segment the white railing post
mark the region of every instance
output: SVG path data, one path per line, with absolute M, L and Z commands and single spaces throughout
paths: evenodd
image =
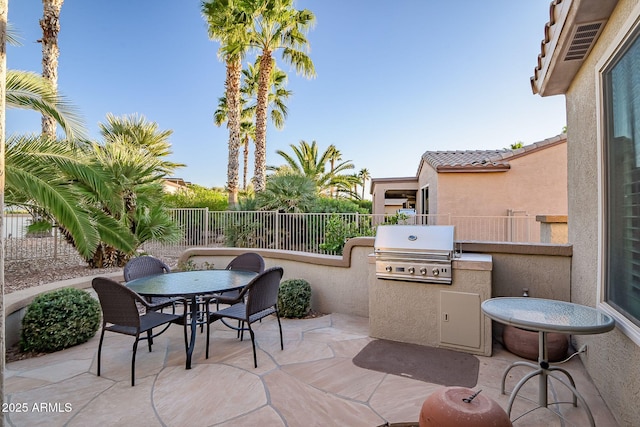
M 204 215 L 205 217 L 205 221 L 204 219 L 205 224 L 204 231 L 204 235 L 205 239 L 204 246 L 207 247 L 209 246 L 209 211 L 208 207 L 205 207 Z
M 279 241 L 280 239 L 280 213 L 276 209 L 275 214 L 275 232 L 274 241 L 275 249 L 279 249 L 280 247 Z

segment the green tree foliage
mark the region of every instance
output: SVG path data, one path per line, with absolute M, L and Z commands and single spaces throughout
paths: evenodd
M 261 210 L 276 210 L 287 213 L 304 212 L 309 212 L 317 197 L 317 189 L 313 181 L 307 177 L 301 175 L 288 173 L 281 173 L 269 176 L 265 190 L 256 194 L 256 202 Z
M 168 161 L 166 157 L 171 154 L 169 139 L 172 131 L 159 131 L 157 123 L 148 121 L 142 116 L 135 115 L 119 117 L 107 115 L 107 123 L 100 125 L 104 143 L 92 142 L 83 147 L 93 167 L 102 171 L 110 178 L 102 196 L 98 191 L 93 191 L 91 201 L 95 212 L 100 212 L 103 218 L 126 228 L 132 237 L 136 247 L 148 240 L 171 242 L 180 238 L 180 232 L 163 203 L 162 179 L 182 165 Z M 100 231 L 103 239 L 88 262 L 94 267 L 123 266 L 132 255 L 132 251 L 124 250 L 104 239 L 109 233 L 111 229 L 104 229 Z M 82 181 L 87 188 L 93 188 L 91 182 Z
M 5 163 L 6 173 L 5 204 L 20 207 L 31 213 L 34 217 L 51 222 L 55 221 L 66 233 L 68 239 L 76 248 L 82 256 L 89 257 L 101 239 L 94 216 L 87 201 L 87 194 L 77 182 L 80 178 L 84 181 L 93 183 L 93 187 L 103 195 L 109 177 L 87 163 L 85 155 L 70 141 L 61 141 L 39 136 L 12 136 L 7 140 Z
M 6 104 L 8 108 L 18 108 L 31 110 L 53 118 L 61 127 L 68 138 L 81 137 L 86 134 L 82 119 L 74 106 L 54 88 L 50 81 L 33 72 L 14 70 L 8 70 L 6 77 Z
M 180 191 L 173 194 L 166 194 L 163 196 L 165 206 L 173 208 L 207 208 L 212 211 L 225 211 L 228 207 L 228 201 L 227 194 L 223 189 L 215 188 L 207 188 L 202 186 L 191 184 L 187 191 Z
M 314 205 L 310 208 L 310 212 L 319 213 L 347 213 L 349 212 L 366 214 L 371 212 L 359 206 L 359 205 L 356 201 L 344 199 L 336 199 L 322 196 L 316 199 Z
M 334 163 L 335 159 L 340 158 L 339 152 L 334 145 L 330 145 L 321 155 L 318 146 L 315 140 L 310 144 L 303 140 L 301 140 L 298 145 L 289 144 L 293 151 L 293 156 L 281 150 L 275 151 L 286 161 L 285 165 L 279 166 L 269 166 L 268 169 L 273 171 L 280 172 L 295 173 L 307 177 L 313 181 L 321 194 L 330 195 L 335 192 L 354 196 L 358 196 L 353 193 L 354 181 L 359 179 L 351 175 L 341 174 L 346 171 L 354 168 L 353 164 L 350 160 L 344 161 L 336 165 Z M 328 164 L 331 168 L 326 168 Z

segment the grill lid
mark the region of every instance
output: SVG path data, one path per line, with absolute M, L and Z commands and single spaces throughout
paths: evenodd
M 422 253 L 440 254 L 450 256 L 452 256 L 454 249 L 454 226 L 416 225 L 380 225 L 377 229 L 374 246 L 375 253 L 379 254 L 386 253 L 402 253 L 406 254 L 411 253 L 417 254 Z

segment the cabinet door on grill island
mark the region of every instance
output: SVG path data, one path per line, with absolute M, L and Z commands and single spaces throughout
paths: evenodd
M 440 291 L 440 342 L 441 346 L 452 347 L 464 347 L 474 349 L 480 349 L 482 344 L 481 334 L 482 330 L 481 313 L 481 298 L 479 294 L 473 293 L 446 291 Z

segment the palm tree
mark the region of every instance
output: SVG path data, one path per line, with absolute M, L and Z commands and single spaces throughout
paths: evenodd
M 8 70 L 2 80 L 6 85 L 6 106 L 12 108 L 29 109 L 51 117 L 61 126 L 68 138 L 78 138 L 86 135 L 82 120 L 74 107 L 52 87 L 50 82 L 36 73 L 24 71 Z
M 158 172 L 162 172 L 166 175 L 170 175 L 176 168 L 185 167 L 186 165 L 161 159 L 172 155 L 169 139 L 172 133 L 172 130 L 160 131 L 157 123 L 148 121 L 144 116 L 137 114 L 127 115 L 120 117 L 115 116 L 109 112 L 106 124 L 99 124 L 101 134 L 106 142 L 115 142 L 120 138 L 124 138 L 129 142 L 135 145 L 141 150 L 146 151 L 154 157 L 160 159 L 156 167 Z
M 251 114 L 245 107 L 246 101 L 242 96 L 239 104 L 241 104 L 240 133 L 240 144 L 243 148 L 243 182 L 242 187 L 244 191 L 246 189 L 249 149 L 249 144 L 250 140 L 255 140 L 255 125 L 253 122 Z M 218 107 L 214 113 L 214 123 L 216 126 L 220 126 L 227 121 L 228 117 L 227 98 L 224 96 L 218 99 Z M 234 206 L 229 206 L 230 210 L 234 208 Z
M 242 70 L 242 74 L 241 97 L 240 101 L 241 107 L 241 121 L 240 125 L 241 139 L 241 144 L 244 148 L 243 153 L 243 190 L 246 190 L 248 157 L 249 151 L 249 140 L 255 141 L 255 126 L 256 98 L 258 86 L 258 71 L 259 63 L 252 65 L 248 63 L 248 68 Z M 276 129 L 282 129 L 286 118 L 288 114 L 288 110 L 285 101 L 292 95 L 292 91 L 285 89 L 287 78 L 287 74 L 276 68 L 271 75 L 272 82 L 270 86 L 269 101 L 270 117 Z M 220 97 L 218 107 L 214 115 L 214 122 L 218 127 L 227 120 L 227 114 L 228 110 L 226 97 Z
M 59 46 L 58 45 L 58 34 L 60 30 L 60 12 L 64 0 L 43 0 L 43 17 L 39 22 L 43 32 L 42 39 L 38 41 L 42 43 L 42 76 L 50 82 L 53 89 L 57 91 Z M 42 133 L 52 138 L 56 136 L 56 122 L 54 118 L 47 115 L 43 115 L 42 120 Z
M 329 154 L 328 158 L 330 163 L 330 171 L 332 174 L 335 169 L 335 162 L 338 161 L 342 160 L 342 155 L 340 151 L 332 145 L 330 147 L 332 150 Z M 335 188 L 331 188 L 330 192 L 330 196 L 333 197 L 335 194 Z
M 256 202 L 261 210 L 276 210 L 288 213 L 308 212 L 315 202 L 317 195 L 317 188 L 313 180 L 309 178 L 296 173 L 280 173 L 269 176 L 265 190 L 256 194 Z
M 239 2 L 235 0 L 212 0 L 201 3 L 202 14 L 208 25 L 208 31 L 210 39 L 219 41 L 221 45 L 219 52 L 224 58 L 226 65 L 226 77 L 225 84 L 227 108 L 227 124 L 229 131 L 229 148 L 227 178 L 227 185 L 229 197 L 229 207 L 233 208 L 237 203 L 238 189 L 238 152 L 240 144 L 240 116 L 241 112 L 240 93 L 242 59 L 249 47 L 247 36 L 248 25 L 250 21 L 239 7 Z
M 249 159 L 249 145 L 250 141 L 255 141 L 255 123 L 251 121 L 243 121 L 241 124 L 241 144 L 243 148 L 243 172 L 242 187 L 243 191 L 247 191 L 248 157 Z
M 364 168 L 360 170 L 358 174 L 358 178 L 360 178 L 362 187 L 362 195 L 361 199 L 364 200 L 365 196 L 365 189 L 366 183 L 371 177 L 370 172 L 365 168 Z
M 92 143 L 85 148 L 92 161 L 94 167 L 103 171 L 110 177 L 110 185 L 107 192 L 102 195 L 92 187 L 88 193 L 94 195 L 92 202 L 103 215 L 111 218 L 126 228 L 134 239 L 134 246 L 138 246 L 148 239 L 172 241 L 179 236 L 177 228 L 162 205 L 162 179 L 183 165 L 164 160 L 170 153 L 170 145 L 168 141 L 171 131 L 159 131 L 157 124 L 137 115 L 120 118 L 108 114 L 106 124 L 100 124 L 104 143 Z M 126 251 L 103 240 L 97 247 L 89 264 L 96 267 L 124 265 L 131 255 L 131 251 Z M 90 182 L 82 181 L 86 185 L 91 188 Z
M 251 37 L 251 47 L 260 51 L 259 62 L 259 70 L 256 118 L 256 142 L 254 173 L 254 184 L 256 192 L 264 190 L 266 178 L 266 145 L 267 113 L 269 102 L 269 91 L 271 76 L 275 63 L 272 53 L 281 48 L 283 60 L 296 68 L 296 72 L 306 77 L 315 77 L 315 71 L 311 58 L 303 51 L 309 46 L 305 34 L 315 20 L 314 14 L 308 10 L 296 10 L 293 4 L 295 0 L 247 0 L 251 10 L 257 18 L 252 20 Z
M 339 192 L 350 193 L 353 179 L 347 175 L 342 175 L 339 173 L 355 168 L 350 160 L 334 165 L 333 170 L 326 172 L 326 165 L 337 150 L 335 146 L 331 145 L 320 156 L 316 140 L 310 144 L 303 140 L 301 140 L 298 146 L 292 144 L 289 146 L 293 149 L 294 157 L 281 150 L 275 152 L 286 160 L 286 165 L 277 167 L 269 166 L 268 169 L 280 172 L 288 170 L 311 179 L 317 185 L 319 193 L 329 194 L 334 187 Z
M 91 213 L 87 210 L 83 192 L 78 190 L 76 177 L 81 177 L 85 180 L 92 183 L 95 188 L 102 189 L 109 178 L 91 167 L 84 160 L 82 155 L 71 141 L 61 141 L 43 136 L 17 136 L 8 139 L 6 146 L 6 178 L 5 201 L 8 205 L 20 206 L 33 213 L 37 213 L 49 220 L 53 220 L 68 233 L 64 233 L 82 256 L 89 257 L 100 240 L 98 232 L 95 227 Z

